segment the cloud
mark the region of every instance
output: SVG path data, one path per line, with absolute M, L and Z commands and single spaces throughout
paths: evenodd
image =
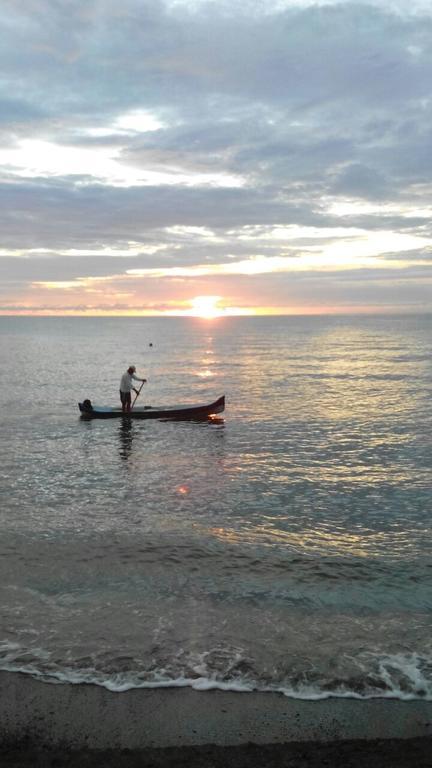
M 375 198 L 379 199 L 381 198 L 388 199 L 390 192 L 389 186 L 383 174 L 373 168 L 368 167 L 358 163 L 352 163 L 345 166 L 338 175 L 333 185 L 333 193 L 343 195 L 349 198 L 364 198 L 368 199 Z
M 334 279 L 334 301 L 359 303 L 340 273 L 350 274 L 368 307 L 374 281 L 384 297 L 383 281 L 378 277 L 382 262 L 388 262 L 387 279 L 391 282 L 395 266 L 411 285 L 392 292 L 396 307 L 414 301 L 411 266 L 428 269 L 432 210 L 431 143 L 432 15 L 429 3 L 376 0 L 368 2 L 289 0 L 237 3 L 92 0 L 29 0 L 25 3 L 5 0 L 0 10 L 0 32 L 2 36 L 0 98 L 0 272 L 3 293 L 38 304 L 36 284 L 74 282 L 74 291 L 89 290 L 78 278 L 120 278 L 100 288 L 99 302 L 117 306 L 114 293 L 135 272 L 130 307 L 139 294 L 147 307 L 163 305 L 163 290 L 171 303 L 196 289 L 219 295 L 224 290 L 238 303 L 257 304 L 262 293 L 268 305 L 291 307 L 297 271 L 315 276 L 316 301 L 328 306 L 319 285 L 331 294 Z M 361 280 L 359 257 L 376 260 L 368 280 Z M 235 273 L 235 264 L 244 264 L 249 276 Z M 143 295 L 139 274 L 150 283 Z M 418 284 L 419 303 L 424 306 L 424 289 Z M 336 258 L 338 276 L 329 277 Z M 158 284 L 160 274 L 173 275 Z M 259 262 L 260 276 L 251 275 Z M 75 299 L 74 307 L 88 305 Z

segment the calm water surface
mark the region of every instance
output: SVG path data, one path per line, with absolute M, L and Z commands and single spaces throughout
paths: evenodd
M 25 671 L 52 680 L 99 683 L 115 690 L 141 686 L 188 685 L 203 688 L 279 690 L 295 697 L 316 698 L 329 695 L 369 697 L 432 698 L 432 531 L 432 316 L 415 317 L 343 318 L 105 319 L 0 318 L 1 467 L 0 544 L 0 668 Z M 225 392 L 228 406 L 223 419 L 212 423 L 80 421 L 76 402 L 89 396 L 95 404 L 117 404 L 119 377 L 131 362 L 148 381 L 140 400 L 152 405 L 211 401 Z

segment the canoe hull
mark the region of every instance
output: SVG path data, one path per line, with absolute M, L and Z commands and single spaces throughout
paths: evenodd
M 140 407 L 134 408 L 128 413 L 123 413 L 120 408 L 116 408 L 89 406 L 84 404 L 89 402 L 88 400 L 78 404 L 83 419 L 111 419 L 115 418 L 152 419 L 187 420 L 200 419 L 204 419 L 214 414 L 218 414 L 224 411 L 225 407 L 225 396 L 222 396 L 212 403 L 205 405 L 189 405 L 169 407 Z

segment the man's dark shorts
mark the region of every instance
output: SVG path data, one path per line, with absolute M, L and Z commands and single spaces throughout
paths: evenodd
M 120 389 L 120 398 L 122 405 L 130 405 L 131 403 L 131 392 L 122 392 Z

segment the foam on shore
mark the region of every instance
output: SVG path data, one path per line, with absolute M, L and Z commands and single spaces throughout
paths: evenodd
M 74 749 L 139 749 L 149 747 L 173 747 L 212 744 L 223 746 L 251 743 L 268 744 L 304 741 L 330 741 L 352 739 L 405 739 L 432 736 L 432 702 L 420 701 L 330 699 L 319 701 L 302 701 L 274 693 L 236 693 L 217 690 L 200 692 L 187 688 L 130 690 L 122 693 L 114 693 L 100 686 L 80 684 L 49 684 L 20 673 L 0 672 L 0 739 L 2 743 L 19 743 L 23 739 L 52 748 L 59 747 Z

